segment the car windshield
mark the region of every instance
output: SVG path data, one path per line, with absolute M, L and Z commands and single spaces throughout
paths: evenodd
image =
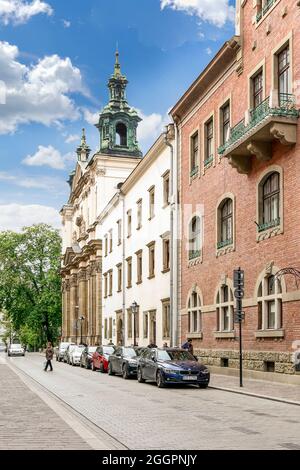
M 77 346 L 74 347 L 76 348 L 74 348 L 76 352 L 80 352 L 85 349 L 85 346 L 81 345 Z
M 60 348 L 63 349 L 67 348 L 69 344 L 70 343 L 60 343 Z
M 136 357 L 138 355 L 135 349 L 131 348 L 125 348 L 124 351 L 124 356 L 127 357 L 131 358 L 132 357 Z
M 88 350 L 89 353 L 92 353 L 96 351 L 97 347 L 89 347 Z
M 192 355 L 187 351 L 177 350 L 179 351 L 173 350 L 158 350 L 157 355 L 158 353 L 158 360 L 165 361 L 196 361 L 193 355 Z
M 114 348 L 112 347 L 103 347 L 103 354 L 110 355 L 114 353 Z
M 21 344 L 12 344 L 11 347 L 11 349 L 21 349 L 22 348 Z

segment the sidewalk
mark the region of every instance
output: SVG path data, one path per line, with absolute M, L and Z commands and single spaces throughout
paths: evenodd
M 244 379 L 242 389 L 239 385 L 239 377 L 230 376 L 213 373 L 211 376 L 210 387 L 217 389 L 226 390 L 233 392 L 264 398 L 268 398 L 273 400 L 296 404 L 300 406 L 300 385 L 290 385 L 254 379 Z
M 19 449 L 30 450 L 46 450 L 58 449 L 71 450 L 81 449 L 86 450 L 90 449 L 87 443 L 33 392 L 29 389 L 11 369 L 2 360 L 0 363 L 0 385 L 1 389 L 0 398 L 0 450 L 15 450 Z

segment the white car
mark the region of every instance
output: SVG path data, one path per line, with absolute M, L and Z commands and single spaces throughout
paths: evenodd
M 70 354 L 70 360 L 69 364 L 73 366 L 80 365 L 80 363 L 81 355 L 85 348 L 85 346 L 81 345 L 77 346 L 75 346 L 75 347 Z
M 10 344 L 8 348 L 8 352 L 7 352 L 9 357 L 12 356 L 25 356 L 25 350 L 22 346 L 21 344 Z

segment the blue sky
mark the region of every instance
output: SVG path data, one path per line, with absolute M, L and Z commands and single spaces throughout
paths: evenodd
M 95 152 L 98 146 L 98 130 L 92 125 L 108 97 L 106 83 L 113 69 L 115 47 L 118 42 L 122 69 L 129 81 L 127 96 L 130 104 L 139 110 L 144 119 L 140 127 L 139 137 L 141 149 L 145 152 L 160 132 L 167 118 L 167 113 L 220 47 L 234 32 L 232 0 L 0 0 L 0 229 L 16 229 L 23 225 L 44 221 L 59 226 L 58 211 L 68 198 L 67 176 L 75 165 L 74 154 L 82 128 L 85 127 L 89 144 Z

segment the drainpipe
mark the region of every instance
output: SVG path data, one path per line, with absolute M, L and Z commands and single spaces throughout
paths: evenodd
M 174 182 L 173 184 L 174 179 L 173 175 L 174 167 L 174 150 L 173 146 L 169 141 L 168 133 L 169 131 L 169 126 L 165 126 L 165 143 L 170 149 L 170 214 L 170 346 L 176 346 L 176 325 L 177 321 L 176 306 L 176 302 L 174 294 L 174 252 L 173 254 L 174 246 Z
M 119 189 L 119 195 L 122 201 L 122 239 L 123 237 L 122 244 L 122 345 L 125 346 L 125 324 L 126 302 L 126 288 L 125 284 L 126 280 L 125 271 L 125 258 L 126 254 L 125 239 L 125 222 L 126 214 L 125 199 L 124 194 L 123 194 L 121 189 Z

